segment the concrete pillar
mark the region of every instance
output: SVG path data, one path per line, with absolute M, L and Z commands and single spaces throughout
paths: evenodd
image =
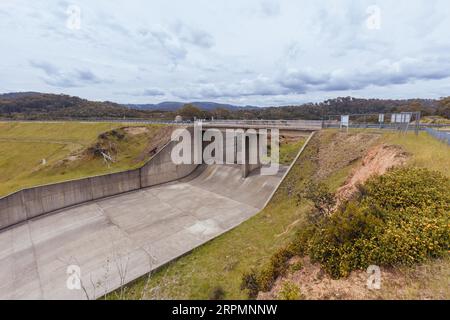
M 246 178 L 248 175 L 250 171 L 249 158 L 249 137 L 247 136 L 245 136 L 244 142 L 242 148 L 243 148 L 242 153 L 243 151 L 243 162 L 244 162 L 241 166 L 241 168 L 242 178 Z
M 244 142 L 245 141 L 243 148 L 244 148 L 244 162 L 241 166 L 242 177 L 245 178 L 249 175 L 251 171 L 261 167 L 261 164 L 259 152 L 260 137 L 259 133 L 251 133 L 252 137 L 250 137 L 247 132 Z M 256 152 L 256 159 L 253 159 L 251 164 L 250 162 L 251 158 L 250 156 L 250 152 Z M 256 145 L 251 143 L 250 138 L 254 141 L 256 141 Z M 255 150 L 250 150 L 252 146 Z

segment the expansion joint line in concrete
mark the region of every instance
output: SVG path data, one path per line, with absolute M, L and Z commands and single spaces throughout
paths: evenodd
M 46 298 L 44 296 L 44 293 L 42 289 L 42 279 L 40 270 L 38 262 L 37 257 L 35 246 L 35 244 L 30 227 L 30 222 L 28 221 L 27 220 L 25 224 L 29 236 L 31 249 L 33 254 L 34 262 L 36 269 L 37 274 L 39 283 L 39 290 L 42 298 Z

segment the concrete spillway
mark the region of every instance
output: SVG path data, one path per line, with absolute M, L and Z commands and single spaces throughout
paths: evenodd
M 260 211 L 281 180 L 286 168 L 281 168 L 277 176 L 262 176 L 256 171 L 243 180 L 239 166 L 216 165 L 207 166 L 201 165 L 185 179 L 86 203 L 27 221 L 0 232 L 0 299 L 78 299 L 95 298 L 113 290 L 121 285 L 139 277 L 236 226 Z M 68 289 L 67 282 L 71 275 L 67 273 L 69 265 L 80 266 L 82 289 Z

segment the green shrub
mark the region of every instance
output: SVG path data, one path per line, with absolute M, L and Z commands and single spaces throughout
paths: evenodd
M 271 258 L 268 264 L 259 271 L 253 270 L 243 275 L 241 285 L 241 290 L 246 290 L 249 298 L 255 298 L 259 291 L 266 292 L 270 290 L 278 277 L 284 275 L 288 269 L 289 265 L 288 263 L 289 259 L 293 257 L 294 253 L 293 251 L 289 250 L 289 248 L 280 248 Z
M 281 289 L 278 295 L 278 299 L 281 300 L 299 300 L 303 298 L 300 291 L 299 287 L 293 283 L 288 281 L 284 281 L 282 285 Z
M 303 268 L 303 264 L 302 261 L 299 261 L 291 265 L 289 269 L 290 269 L 291 272 L 295 272 L 299 271 Z
M 243 275 L 240 289 L 243 290 L 247 291 L 247 294 L 250 299 L 254 299 L 258 295 L 259 289 L 258 279 L 258 275 L 256 270 L 252 269 L 252 270 L 248 272 Z
M 288 268 L 288 263 L 289 259 L 293 257 L 293 252 L 286 248 L 282 248 L 275 253 L 271 258 L 269 263 L 262 271 L 259 277 L 258 281 L 259 287 L 261 291 L 269 291 L 272 287 L 276 279 L 280 276 L 284 274 Z
M 308 215 L 308 220 L 312 223 L 316 223 L 322 219 L 325 216 L 329 215 L 332 211 L 336 204 L 336 200 L 334 195 L 324 183 L 309 182 L 305 186 L 305 191 L 297 193 L 297 205 L 301 202 L 303 198 L 312 201 L 314 208 Z
M 217 286 L 213 288 L 209 296 L 209 299 L 212 300 L 223 300 L 225 296 L 225 292 L 223 288 L 221 286 Z
M 413 208 L 420 209 L 431 209 L 426 214 L 434 214 L 441 215 L 443 210 L 449 213 L 450 203 L 450 180 L 438 172 L 416 168 L 403 168 L 390 171 L 384 175 L 372 179 L 360 188 L 365 196 L 362 202 L 366 205 L 370 203 L 374 206 L 396 213 L 400 213 L 407 209 Z
M 360 197 L 345 204 L 329 218 L 323 220 L 311 230 L 306 230 L 299 233 L 297 242 L 298 252 L 310 255 L 311 259 L 321 263 L 325 270 L 335 278 L 346 276 L 353 270 L 366 268 L 371 264 L 391 266 L 396 265 L 409 265 L 422 262 L 429 258 L 442 257 L 448 250 L 450 239 L 449 219 L 450 205 L 450 180 L 438 173 L 423 169 L 403 168 L 390 171 L 384 175 L 370 179 L 365 185 L 360 187 Z

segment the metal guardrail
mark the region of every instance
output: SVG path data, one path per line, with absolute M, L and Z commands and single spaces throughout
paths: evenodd
M 426 132 L 437 139 L 450 145 L 450 132 L 443 131 L 439 131 L 435 129 L 429 128 L 425 128 Z
M 298 130 L 320 130 L 322 127 L 322 120 L 214 120 L 212 121 L 202 121 L 202 126 L 207 127 L 219 127 L 232 128 L 236 127 L 247 128 L 272 128 Z

